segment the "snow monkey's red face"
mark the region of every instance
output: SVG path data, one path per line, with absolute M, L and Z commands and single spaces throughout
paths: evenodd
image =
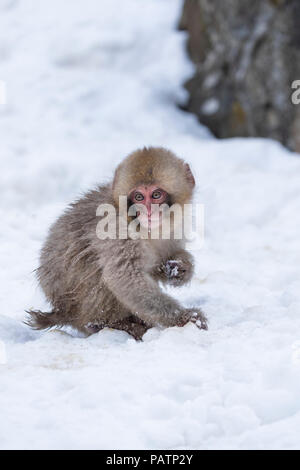
M 169 200 L 169 195 L 165 190 L 161 188 L 156 185 L 152 185 L 146 186 L 140 185 L 135 188 L 131 191 L 129 195 L 129 199 L 131 203 L 137 205 L 141 210 L 137 211 L 137 215 L 140 222 L 141 226 L 151 228 L 149 229 L 159 226 L 161 223 L 162 216 L 161 205 L 164 204 L 168 204 Z
M 183 207 L 191 202 L 195 181 L 189 165 L 169 151 L 160 147 L 150 147 L 133 152 L 122 161 L 116 169 L 112 185 L 113 197 L 116 207 L 120 207 L 120 196 L 126 196 L 129 209 L 126 220 L 130 223 L 131 230 L 135 231 L 135 227 L 145 232 L 146 227 L 156 237 L 157 231 L 153 228 L 159 228 L 159 236 L 166 237 L 169 231 L 173 234 L 175 227 L 183 222 Z M 139 222 L 139 226 L 135 223 L 134 218 Z

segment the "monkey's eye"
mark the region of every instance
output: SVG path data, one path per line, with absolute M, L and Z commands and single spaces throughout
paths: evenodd
M 161 196 L 162 195 L 160 191 L 157 190 L 152 193 L 152 198 L 155 199 L 159 199 Z
M 134 198 L 135 198 L 136 201 L 140 201 L 144 200 L 144 197 L 142 193 L 136 193 Z

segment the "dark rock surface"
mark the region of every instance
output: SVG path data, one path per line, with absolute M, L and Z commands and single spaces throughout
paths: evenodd
M 300 0 L 185 0 L 183 11 L 179 27 L 188 31 L 189 35 L 187 48 L 191 58 L 196 65 L 195 75 L 185 85 L 189 93 L 189 100 L 186 106 L 187 110 L 196 114 L 201 122 L 209 127 L 216 136 L 222 138 L 236 136 L 257 136 L 274 138 L 300 153 L 300 104 L 296 105 L 292 103 L 291 96 L 294 91 L 291 87 L 293 81 L 300 80 Z

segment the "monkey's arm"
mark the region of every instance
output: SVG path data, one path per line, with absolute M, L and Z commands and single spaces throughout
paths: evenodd
M 152 274 L 155 279 L 162 282 L 167 283 L 176 287 L 183 285 L 189 282 L 193 276 L 194 270 L 194 263 L 193 258 L 186 250 L 182 249 L 174 253 L 169 259 L 165 260 L 155 268 Z
M 171 326 L 182 326 L 189 321 L 195 322 L 199 328 L 206 328 L 205 318 L 199 309 L 185 309 L 176 301 L 169 296 L 163 293 L 155 281 L 148 273 L 144 272 L 142 264 L 140 259 L 135 252 L 133 244 L 122 245 L 115 242 L 113 251 L 111 250 L 112 256 L 107 260 L 103 269 L 103 280 L 107 286 L 120 302 L 148 324 L 152 325 Z

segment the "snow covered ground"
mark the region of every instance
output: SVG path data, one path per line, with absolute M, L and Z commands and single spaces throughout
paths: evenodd
M 300 159 L 274 142 L 262 139 L 236 139 L 217 141 L 191 116 L 178 110 L 174 104 L 184 98 L 182 83 L 193 71 L 184 51 L 185 35 L 175 29 L 181 5 L 180 0 L 71 0 L 44 2 L 33 0 L 0 0 L 0 78 L 7 84 L 7 105 L 0 105 L 0 214 L 1 218 L 0 247 L 0 447 L 31 449 L 95 448 L 240 449 L 300 448 Z M 106 330 L 87 339 L 56 331 L 35 333 L 22 324 L 25 308 L 48 308 L 37 286 L 33 271 L 37 267 L 39 250 L 49 227 L 68 202 L 94 184 L 109 178 L 115 165 L 131 150 L 148 144 L 165 145 L 190 162 L 197 179 L 197 202 L 205 203 L 205 246 L 194 253 L 197 260 L 196 276 L 189 287 L 171 291 L 186 305 L 201 305 L 209 320 L 209 331 L 200 331 L 193 325 L 161 331 L 150 329 L 142 343 L 137 343 L 124 333 Z

